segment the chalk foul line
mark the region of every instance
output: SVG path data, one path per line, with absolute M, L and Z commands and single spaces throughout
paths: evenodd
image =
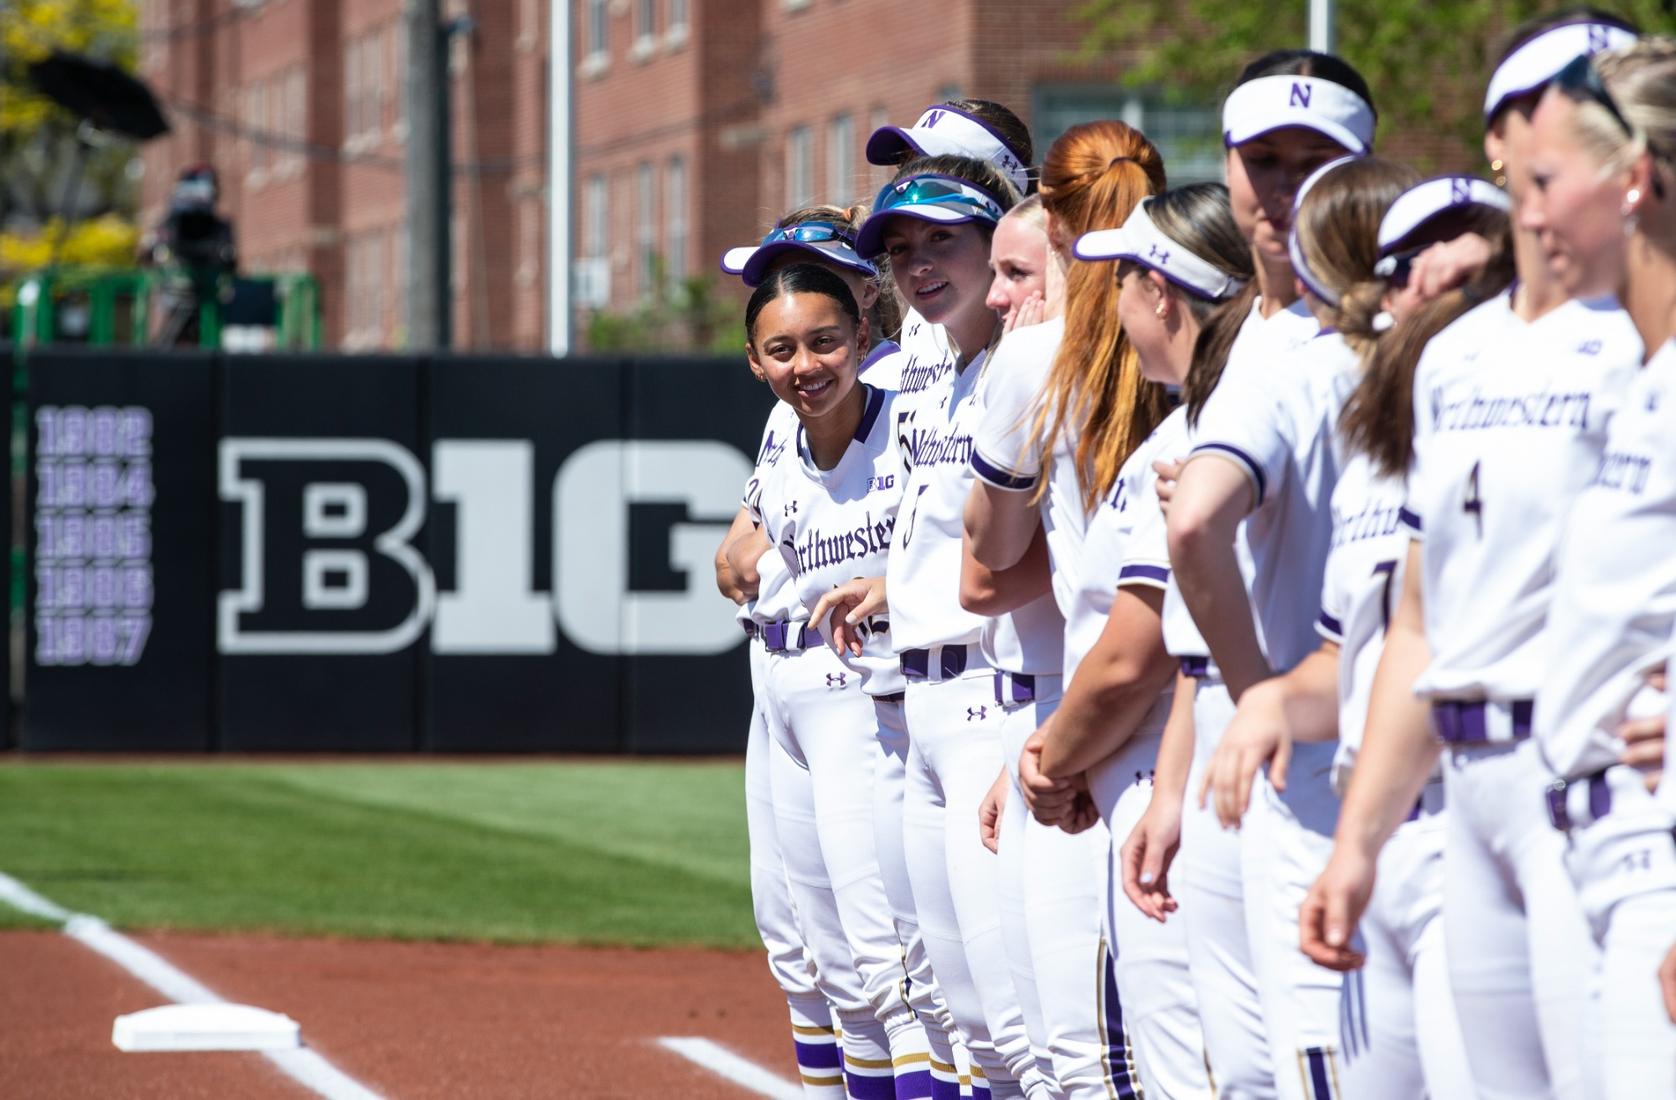
M 657 1040 L 658 1045 L 673 1052 L 751 1092 L 778 1100 L 803 1100 L 802 1088 L 735 1054 L 711 1040 L 699 1037 L 665 1037 Z
M 44 897 L 14 878 L 0 871 L 0 901 L 16 909 L 60 924 L 62 932 L 109 960 L 154 991 L 176 1003 L 227 1003 L 223 998 L 150 949 L 111 928 L 106 922 L 96 916 L 72 912 Z M 355 1080 L 313 1050 L 306 1048 L 258 1052 L 294 1081 L 327 1100 L 383 1100 L 378 1094 Z

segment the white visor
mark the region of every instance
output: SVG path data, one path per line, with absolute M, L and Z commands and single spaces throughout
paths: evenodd
M 1288 236 L 1288 248 L 1294 274 L 1313 294 L 1335 307 L 1339 304 L 1340 295 L 1321 281 L 1311 269 L 1301 244 L 1297 228 L 1299 211 L 1305 198 L 1312 188 L 1331 171 L 1358 158 L 1354 156 L 1346 156 L 1331 161 L 1315 170 L 1299 187 L 1294 201 L 1292 223 Z
M 1541 89 L 1575 58 L 1629 45 L 1637 39 L 1634 34 L 1621 28 L 1600 23 L 1586 22 L 1559 26 L 1537 36 L 1517 49 L 1497 67 L 1490 80 L 1484 102 L 1485 124 L 1489 124 L 1508 101 Z
M 747 287 L 756 287 L 767 277 L 769 265 L 779 256 L 788 252 L 802 252 L 811 260 L 823 260 L 870 277 L 877 276 L 877 270 L 872 263 L 861 258 L 854 249 L 840 241 L 802 242 L 790 240 L 776 240 L 764 245 L 733 247 L 724 252 L 720 262 L 721 270 L 730 275 L 740 276 Z
M 953 108 L 940 106 L 927 109 L 911 128 L 885 126 L 873 132 L 866 145 L 866 155 L 870 163 L 881 165 L 899 164 L 905 153 L 924 156 L 955 155 L 971 157 L 989 162 L 996 166 L 1022 196 L 1028 188 L 1027 168 L 998 135 L 979 119 Z
M 1384 278 L 1396 269 L 1395 254 L 1406 250 L 1414 242 L 1417 232 L 1441 215 L 1473 206 L 1479 206 L 1510 212 L 1513 204 L 1507 194 L 1487 181 L 1472 176 L 1456 175 L 1427 180 L 1408 189 L 1397 198 L 1381 221 L 1378 237 L 1380 260 L 1374 271 Z
M 1225 146 L 1234 147 L 1276 130 L 1292 127 L 1307 128 L 1328 137 L 1353 153 L 1366 153 L 1371 147 L 1376 121 L 1372 105 L 1348 88 L 1325 79 L 1306 76 L 1278 75 L 1254 79 L 1234 89 L 1224 103 L 1223 124 Z
M 1192 252 L 1159 230 L 1146 211 L 1151 198 L 1138 203 L 1121 228 L 1092 231 L 1078 238 L 1072 249 L 1077 259 L 1088 261 L 1128 261 L 1157 272 L 1176 285 L 1202 298 L 1217 300 L 1228 297 L 1239 290 L 1243 283 Z

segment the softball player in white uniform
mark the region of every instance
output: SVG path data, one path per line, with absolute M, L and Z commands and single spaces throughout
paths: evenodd
M 1076 588 L 1089 495 L 1104 496 L 1105 485 L 1086 490 L 1083 483 L 1102 474 L 1115 482 L 1122 459 L 1155 427 L 1166 409 L 1162 389 L 1144 382 L 1117 325 L 1113 266 L 1088 264 L 1069 271 L 1064 318 L 1014 332 L 1004 339 L 989 368 L 985 413 L 974 440 L 972 466 L 981 483 L 973 486 L 966 528 L 976 562 L 1009 568 L 1042 531 L 1052 562 L 1057 610 L 1050 616 L 1014 616 L 1016 651 L 1001 654 L 994 701 L 1006 711 L 1001 740 L 1015 784 L 1013 803 L 1024 889 L 1027 950 L 1042 1010 L 1054 1083 L 1065 1098 L 1102 1097 L 1131 1086 L 1135 1076 L 1116 998 L 1106 999 L 1109 959 L 1102 937 L 1102 883 L 1109 858 L 1109 833 L 1101 822 L 1075 836 L 1026 816 L 1016 778 L 1025 741 L 1048 723 L 1059 702 L 1064 655 L 1064 618 Z M 1070 240 L 1090 228 L 1122 222 L 1138 200 L 1163 187 L 1162 159 L 1139 132 L 1117 121 L 1075 125 L 1056 141 L 1043 163 L 1041 193 L 1056 233 Z M 1100 428 L 1086 446 L 1085 419 Z
M 781 648 L 796 641 L 808 613 L 788 582 L 790 577 L 776 553 L 758 559 L 756 595 L 743 601 L 739 615 L 749 637 L 754 706 L 746 753 L 747 826 L 752 872 L 753 909 L 759 932 L 769 953 L 770 968 L 788 999 L 800 1077 L 809 1096 L 840 1097 L 844 1094 L 841 1059 L 829 1004 L 817 987 L 789 891 L 774 820 L 767 713 L 769 697 L 766 681 L 770 641 Z M 863 304 L 877 294 L 875 269 L 853 252 L 855 217 L 837 208 L 811 207 L 788 214 L 758 245 L 729 250 L 720 262 L 724 271 L 742 277 L 748 286 L 758 285 L 777 264 L 798 261 L 823 263 L 847 275 Z M 766 423 L 748 496 L 766 471 L 776 463 L 797 429 L 797 416 L 788 404 L 777 402 Z M 904 358 L 892 342 L 880 340 L 870 348 L 861 370 L 879 388 L 891 389 Z M 743 507 L 718 558 L 724 563 L 728 545 L 753 530 L 749 507 Z M 806 787 L 797 799 L 807 806 L 813 799 Z
M 1626 49 L 1580 58 L 1555 78 L 1534 117 L 1530 189 L 1520 213 L 1523 226 L 1540 232 L 1552 269 L 1572 294 L 1612 291 L 1626 306 L 1649 356 L 1611 421 L 1599 465 L 1576 500 L 1559 550 L 1548 629 L 1555 640 L 1550 668 L 1539 684 L 1533 721 L 1543 759 L 1558 778 L 1546 792 L 1550 821 L 1568 834 L 1567 864 L 1603 958 L 1595 985 L 1601 1094 L 1612 1099 L 1676 1094 L 1676 1026 L 1664 1009 L 1655 972 L 1676 933 L 1676 813 L 1653 797 L 1640 770 L 1618 763 L 1625 748 L 1617 729 L 1635 711 L 1662 705 L 1655 692 L 1643 702 L 1645 673 L 1667 663 L 1676 615 L 1676 564 L 1647 548 L 1669 546 L 1676 533 L 1676 451 L 1669 423 L 1676 400 L 1676 318 L 1668 302 L 1676 277 L 1676 224 L 1665 196 L 1676 195 L 1676 169 L 1665 151 L 1676 139 L 1667 111 L 1676 103 L 1676 39 L 1648 39 Z
M 1521 230 L 1513 237 L 1519 280 L 1516 288 L 1476 307 L 1431 340 L 1421 358 L 1413 389 L 1415 440 L 1404 515 L 1412 534 L 1403 588 L 1376 675 L 1358 766 L 1352 776 L 1331 861 L 1308 901 L 1303 941 L 1311 956 L 1349 969 L 1360 961 L 1347 942 L 1372 889 L 1379 847 L 1411 810 L 1436 757 L 1434 733 L 1443 740 L 1447 816 L 1444 915 L 1451 983 L 1479 1096 L 1586 1096 L 1585 997 L 1593 946 L 1562 862 L 1563 841 L 1548 825 L 1539 792 L 1550 777 L 1530 736 L 1532 701 L 1557 640 L 1545 630 L 1556 547 L 1575 498 L 1599 462 L 1607 418 L 1638 355 L 1639 342 L 1622 313 L 1609 304 L 1569 301 L 1545 269 L 1536 237 Z M 1492 82 L 1494 152 L 1507 164 L 1518 202 L 1531 103 L 1495 99 L 1502 72 Z M 1599 35 L 1578 31 L 1578 49 Z
M 1256 278 L 1205 333 L 1205 349 L 1188 380 L 1189 423 L 1214 400 L 1219 378 L 1238 379 L 1248 372 L 1259 381 L 1319 327 L 1296 299 L 1286 234 L 1292 197 L 1302 178 L 1346 151 L 1363 152 L 1371 141 L 1375 117 L 1360 77 L 1339 59 L 1305 51 L 1271 54 L 1249 65 L 1225 104 L 1223 115 L 1232 210 L 1252 249 Z M 1196 794 L 1237 695 L 1278 667 L 1287 667 L 1308 652 L 1313 613 L 1297 615 L 1296 592 L 1317 589 L 1327 527 L 1322 522 L 1313 572 L 1288 572 L 1292 584 L 1259 591 L 1244 531 L 1228 543 L 1205 538 L 1204 516 L 1176 501 L 1169 516 L 1173 589 L 1192 599 L 1166 601 L 1165 643 L 1199 679 L 1194 697 L 1195 753 L 1187 790 Z M 1211 810 L 1188 806 L 1175 882 L 1187 922 L 1191 963 L 1214 1080 L 1226 1095 L 1241 1097 L 1291 1095 L 1296 1073 L 1290 1042 L 1277 1043 L 1273 1061 L 1248 931 L 1239 838 L 1220 829 Z M 1224 569 L 1220 557 L 1213 577 L 1205 577 L 1192 551 L 1211 548 L 1236 555 L 1239 570 Z M 1239 456 L 1205 443 L 1194 429 L 1189 442 L 1200 453 Z M 1252 638 L 1251 609 L 1256 606 L 1267 637 Z M 1266 625 L 1270 609 L 1286 625 L 1276 630 Z M 1243 637 L 1217 632 L 1225 623 Z M 1226 467 L 1199 462 L 1200 472 Z M 1255 493 L 1260 501 L 1271 487 L 1264 484 Z M 1292 487 L 1283 483 L 1273 491 L 1290 494 Z M 1239 422 L 1239 413 L 1216 420 Z
M 961 511 L 967 488 L 975 394 L 985 350 L 1000 323 L 985 303 L 989 233 L 1015 199 L 1005 179 L 986 163 L 954 156 L 911 160 L 880 194 L 858 241 L 862 255 L 887 254 L 899 291 L 927 320 L 943 324 L 964 358 L 957 370 L 919 395 L 909 413 L 898 417 L 897 432 L 907 470 L 901 516 L 895 528 L 885 577 L 892 641 L 908 681 L 906 708 L 910 740 L 904 813 L 908 865 L 922 936 L 945 1001 L 974 1062 L 973 1086 L 1000 1096 L 1022 1096 L 1020 1080 L 1034 1061 L 1001 944 L 993 858 L 978 838 L 977 811 L 996 774 L 1000 713 L 993 700 L 992 672 L 977 645 L 984 620 L 959 606 Z M 839 620 L 854 613 L 843 592 L 836 595 Z

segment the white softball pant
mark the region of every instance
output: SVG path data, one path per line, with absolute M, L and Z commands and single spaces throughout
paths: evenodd
M 1211 807 L 1199 807 L 1196 796 L 1216 746 L 1235 713 L 1235 705 L 1221 679 L 1211 676 L 1198 679 L 1194 703 L 1195 755 L 1188 779 L 1182 826 L 1182 843 L 1170 873 L 1187 929 L 1190 972 L 1196 995 L 1213 1087 L 1222 1100 L 1276 1100 L 1278 1094 L 1247 927 L 1239 833 L 1222 829 Z
M 772 656 L 768 666 L 769 729 L 778 749 L 771 770 L 776 823 L 792 897 L 821 988 L 839 1016 L 846 1083 L 856 1100 L 892 1097 L 893 1046 L 905 1054 L 925 1051 L 923 1034 L 902 994 L 903 954 L 881 876 L 874 840 L 874 773 L 879 751 L 875 705 L 860 689 L 859 678 L 823 645 L 798 653 Z
M 898 1097 L 926 1095 L 935 1100 L 955 1100 L 960 1094 L 959 1069 L 953 1047 L 953 1023 L 936 981 L 919 927 L 911 881 L 908 875 L 903 812 L 909 742 L 903 703 L 875 700 L 880 752 L 874 779 L 874 834 L 880 872 L 903 951 L 905 998 L 925 1031 L 927 1046 L 924 1055 L 894 1051 Z M 922 1085 L 909 1080 L 922 1074 L 926 1078 Z
M 1448 810 L 1443 913 L 1450 977 L 1473 1075 L 1481 1100 L 1526 1100 L 1549 1096 L 1562 1100 L 1588 1097 L 1585 1045 L 1588 989 L 1599 956 L 1564 864 L 1564 839 L 1547 820 L 1542 793 L 1553 777 L 1541 761 L 1535 742 L 1528 739 L 1515 743 L 1452 745 L 1446 749 L 1444 772 Z
M 1592 1008 L 1594 1065 L 1598 1065 L 1597 1094 L 1609 1100 L 1676 1095 L 1676 1032 L 1663 1003 L 1656 972 L 1676 939 L 1676 814 L 1645 791 L 1640 771 L 1622 765 L 1608 769 L 1599 780 L 1612 799 L 1605 815 L 1569 833 L 1566 863 L 1601 955 Z M 1676 763 L 1666 760 L 1667 773 Z
M 1398 827 L 1379 855 L 1375 890 L 1357 931 L 1367 960 L 1362 969 L 1344 975 L 1342 1038 L 1344 1096 L 1374 1100 L 1439 1100 L 1453 1096 L 1472 1097 L 1475 1092 L 1449 979 L 1442 916 L 1446 822 L 1441 778 L 1427 785 L 1418 817 Z
M 1110 843 L 1104 853 L 1105 935 L 1112 967 L 1110 988 L 1102 979 L 1105 1036 L 1113 1051 L 1109 1056 L 1115 1095 L 1142 1095 L 1160 1100 L 1207 1100 L 1212 1096 L 1196 997 L 1189 966 L 1187 924 L 1179 913 L 1163 924 L 1146 917 L 1129 900 L 1122 889 L 1121 847 L 1151 802 L 1155 761 L 1170 700 L 1166 695 L 1122 748 L 1089 771 L 1090 791 L 1109 830 Z M 1133 1068 L 1135 1080 L 1124 1080 L 1114 1073 L 1125 1062 Z M 1132 1057 L 1119 1057 L 1118 1043 L 1132 1051 Z
M 1294 745 L 1284 793 L 1275 789 L 1264 771 L 1255 776 L 1249 807 L 1238 834 L 1247 930 L 1254 972 L 1272 1059 L 1276 1094 L 1284 1100 L 1330 1100 L 1345 1095 L 1340 1088 L 1338 1051 L 1343 979 L 1340 973 L 1318 965 L 1300 951 L 1299 908 L 1329 859 L 1340 804 L 1328 781 L 1337 743 L 1301 743 Z
M 1039 703 L 1004 708 L 1000 734 L 1002 759 L 1011 781 L 1002 811 L 998 849 L 999 866 L 998 899 L 1005 953 L 1034 1059 L 1019 1080 L 1029 1100 L 1042 1096 L 1052 1099 L 1053 1061 L 1037 985 L 1026 913 L 1029 890 L 1026 881 L 1026 826 L 1031 816 L 1019 785 L 1019 758 L 1025 743 L 1038 726 Z M 1059 678 L 1055 678 L 1054 698 L 1057 703 Z
M 1112 844 L 1105 820 L 1074 836 L 1030 818 L 1020 798 L 1022 829 L 1014 844 L 1026 927 L 1025 939 L 1042 1015 L 1050 1077 L 1059 1095 L 1067 1100 L 1101 1100 L 1133 1089 L 1136 1075 L 1122 1009 L 1115 995 L 1107 997 L 1108 954 L 1104 934 L 1106 876 Z M 1023 742 L 1058 708 L 1061 678 L 1037 677 L 1035 702 L 1008 707 L 1002 737 L 1008 748 L 1022 750 Z M 1010 767 L 1016 768 L 1018 751 L 1011 751 Z
M 770 970 L 785 995 L 790 1013 L 797 1062 L 806 1097 L 843 1098 L 842 1065 L 830 1006 L 816 985 L 813 965 L 804 947 L 790 893 L 775 822 L 770 771 L 772 753 L 779 751 L 768 734 L 766 670 L 770 657 L 759 640 L 748 644 L 754 701 L 745 759 L 745 788 L 753 909 L 757 928 L 767 951 Z
M 1002 941 L 998 900 L 998 862 L 980 840 L 977 813 L 1001 766 L 1000 711 L 993 698 L 993 671 L 981 666 L 943 681 L 910 681 L 906 695 L 906 713 L 910 737 L 904 812 L 907 862 L 922 938 L 945 1003 L 972 1059 L 974 1095 L 984 1088 L 993 1097 L 1022 1097 L 1020 1079 L 1034 1061 Z

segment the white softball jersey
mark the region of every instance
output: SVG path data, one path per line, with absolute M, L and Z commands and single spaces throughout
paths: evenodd
M 760 506 L 765 532 L 778 549 L 791 578 L 791 584 L 806 613 L 833 587 L 859 577 L 877 576 L 883 573 L 901 498 L 902 478 L 891 422 L 895 393 L 866 386 L 864 413 L 852 441 L 834 468 L 822 471 L 812 461 L 800 426 L 794 438 L 792 452 L 780 461 L 761 487 Z M 889 639 L 890 625 L 883 617 L 874 617 L 859 659 L 841 652 L 843 662 L 863 675 L 863 691 L 874 696 L 902 692 L 904 684 Z
M 1640 357 L 1640 339 L 1615 302 L 1570 301 L 1529 323 L 1515 315 L 1509 291 L 1467 313 L 1429 342 L 1417 368 L 1414 393 L 1415 439 L 1404 516 L 1412 537 L 1421 540 L 1426 633 L 1433 657 L 1413 688 L 1424 699 L 1509 703 L 1510 720 L 1460 735 L 1470 740 L 1510 741 L 1528 734 L 1530 701 L 1553 666 L 1553 645 L 1544 629 L 1552 599 L 1557 546 L 1580 493 L 1599 468 L 1610 415 L 1627 388 Z
M 1374 678 L 1391 615 L 1400 596 L 1409 537 L 1401 518 L 1405 489 L 1404 478 L 1379 475 L 1366 454 L 1354 454 L 1344 461 L 1331 496 L 1332 538 L 1321 589 L 1321 608 L 1316 627 L 1320 636 L 1339 645 L 1339 746 L 1333 762 L 1333 786 L 1341 796 L 1362 741 Z
M 896 389 L 904 396 L 916 395 L 929 389 L 954 371 L 958 356 L 944 328 L 926 321 L 916 310 L 909 309 L 904 317 L 897 342 L 902 356 L 897 366 Z
M 1262 315 L 1260 297 L 1254 303 L 1236 338 L 1223 372 L 1222 383 L 1251 369 L 1258 371 L 1288 358 L 1292 352 L 1316 334 L 1320 326 L 1301 301 L 1266 318 Z M 1167 589 L 1163 617 L 1163 626 L 1166 649 L 1171 655 L 1202 664 L 1208 671 L 1214 671 L 1214 664 L 1209 661 L 1209 650 L 1172 576 Z M 1236 555 L 1249 592 L 1254 574 L 1245 528 L 1242 523 L 1236 541 Z M 1159 453 L 1158 459 L 1185 459 L 1198 442 L 1199 428 L 1191 425 L 1187 428 L 1188 438 L 1175 454 Z M 1204 411 L 1209 413 L 1209 401 Z
M 1320 332 L 1306 343 L 1265 362 L 1248 355 L 1230 363 L 1220 383 L 1207 402 L 1190 437 L 1194 459 L 1212 456 L 1237 464 L 1251 481 L 1256 506 L 1241 524 L 1248 557 L 1242 564 L 1258 641 L 1270 667 L 1278 674 L 1289 670 L 1319 645 L 1314 629 L 1318 609 L 1310 595 L 1319 592 L 1332 535 L 1331 495 L 1339 472 L 1334 433 L 1339 411 L 1357 376 L 1360 357 L 1337 333 Z
M 1666 344 L 1629 383 L 1608 427 L 1604 450 L 1570 511 L 1558 549 L 1552 603 L 1548 613 L 1549 664 L 1538 685 L 1533 726 L 1546 762 L 1560 776 L 1578 778 L 1616 764 L 1623 747 L 1614 730 L 1624 720 L 1649 666 L 1665 664 L 1676 619 L 1676 434 L 1671 430 L 1676 409 L 1676 342 Z
M 1068 426 L 1059 432 L 1050 457 L 1031 436 L 1054 357 L 1064 334 L 1064 318 L 1058 318 L 1008 334 L 1008 361 L 987 388 L 984 412 L 973 441 L 972 470 L 989 484 L 1004 490 L 1035 493 L 1046 467 L 1047 492 L 1043 499 L 1042 522 L 1052 565 L 1054 596 L 1062 615 L 1068 618 L 1077 583 L 1075 573 L 1082 554 L 1082 541 L 1087 522 L 1074 457 L 1078 437 Z
M 1135 586 L 1166 590 L 1170 573 L 1166 525 L 1159 505 L 1153 461 L 1164 455 L 1174 456 L 1186 450 L 1186 408 L 1177 406 L 1122 466 L 1113 490 L 1090 517 L 1084 539 L 1077 588 L 1066 624 L 1064 674 L 1067 683 L 1100 637 L 1119 587 Z
M 994 470 L 981 455 L 985 434 L 1001 434 L 991 417 L 994 395 L 999 387 L 1007 390 L 1002 399 L 1016 404 L 1023 387 L 1013 384 L 1023 379 L 1038 395 L 1060 345 L 1065 327 L 1062 317 L 1016 330 L 1006 335 L 990 357 L 979 385 L 979 403 L 983 410 L 975 436 L 971 472 L 993 485 L 998 483 L 985 475 L 985 469 Z M 1055 590 L 1012 612 L 990 618 L 985 625 L 981 642 L 986 659 L 999 670 L 1036 676 L 1061 674 L 1064 658 L 1065 618 Z M 1021 448 L 1037 410 L 1033 401 L 1017 434 Z M 1047 535 L 1056 584 L 1062 564 L 1053 553 L 1054 536 Z M 1042 522 L 1049 531 L 1051 502 L 1044 498 Z M 1010 484 L 998 487 L 1015 492 Z
M 776 552 L 763 554 L 758 563 L 759 583 L 757 596 L 741 607 L 741 616 L 755 622 L 759 626 L 772 622 L 801 621 L 808 618 L 807 610 L 798 598 L 789 573 Z M 752 474 L 746 485 L 742 500 L 743 505 L 759 528 L 763 522 L 760 505 L 761 487 L 765 479 L 774 471 L 792 443 L 799 428 L 797 416 L 791 406 L 777 401 L 768 416 Z
M 894 434 L 906 475 L 902 488 L 901 512 L 892 537 L 886 571 L 891 640 L 897 653 L 936 646 L 974 644 L 980 640 L 985 618 L 960 607 L 959 588 L 964 530 L 964 507 L 971 483 L 972 434 L 978 418 L 977 387 L 984 365 L 982 352 L 962 370 L 951 371 L 893 412 Z

